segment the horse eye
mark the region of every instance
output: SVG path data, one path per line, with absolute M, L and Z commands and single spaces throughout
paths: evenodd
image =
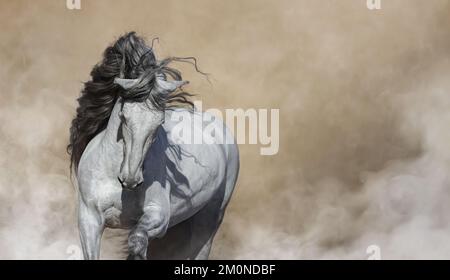
M 120 113 L 119 111 L 119 115 L 118 113 L 120 119 L 123 125 L 124 123 L 126 126 L 126 117 L 125 119 L 124 115 L 122 111 Z

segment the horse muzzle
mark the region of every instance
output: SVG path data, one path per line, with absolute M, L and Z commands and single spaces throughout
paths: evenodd
M 124 189 L 134 189 L 139 186 L 143 183 L 143 179 L 142 176 L 136 176 L 136 178 L 132 178 L 131 181 L 129 178 L 122 176 L 118 176 L 118 179 L 120 183 Z

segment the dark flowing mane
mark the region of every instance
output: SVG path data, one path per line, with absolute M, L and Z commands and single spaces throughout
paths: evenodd
M 175 80 L 181 80 L 181 73 L 177 70 L 168 66 L 171 62 L 176 61 L 190 62 L 195 65 L 196 70 L 201 73 L 197 68 L 195 58 L 183 58 L 171 57 L 158 61 L 155 56 L 152 47 L 147 46 L 144 40 L 134 32 L 130 32 L 121 37 L 104 51 L 103 60 L 98 64 L 94 66 L 90 74 L 92 79 L 85 83 L 78 101 L 79 105 L 76 111 L 76 116 L 72 122 L 70 130 L 70 140 L 67 150 L 71 157 L 70 169 L 76 171 L 82 154 L 91 139 L 106 128 L 110 115 L 118 97 L 140 100 L 149 98 L 153 105 L 160 110 L 173 107 L 186 106 L 194 106 L 189 99 L 190 94 L 179 89 L 171 93 L 153 91 L 156 75 L 161 75 L 165 78 L 169 77 Z M 126 93 L 119 85 L 114 83 L 114 78 L 135 79 L 140 78 L 139 86 Z

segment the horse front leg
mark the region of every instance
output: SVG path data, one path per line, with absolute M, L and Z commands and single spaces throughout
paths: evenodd
M 104 228 L 104 220 L 100 214 L 95 207 L 89 207 L 80 199 L 79 207 L 78 224 L 83 254 L 85 260 L 95 260 L 99 259 L 100 253 L 100 248 L 101 238 Z
M 149 188 L 146 192 L 146 197 L 143 209 L 143 214 L 134 229 L 130 232 L 128 240 L 129 254 L 130 252 L 128 259 L 140 260 L 147 259 L 147 249 L 149 240 L 161 237 L 166 233 L 169 224 L 170 216 L 170 206 L 168 190 L 158 184 L 157 184 L 149 187 Z

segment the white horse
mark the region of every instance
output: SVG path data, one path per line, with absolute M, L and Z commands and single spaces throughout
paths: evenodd
M 69 146 L 79 186 L 79 231 L 85 259 L 99 259 L 101 236 L 105 227 L 131 229 L 128 238 L 129 259 L 208 259 L 213 239 L 220 225 L 229 202 L 238 176 L 239 164 L 238 148 L 231 134 L 222 121 L 209 115 L 204 118 L 204 113 L 184 108 L 172 108 L 167 106 L 173 102 L 189 103 L 184 92 L 178 89 L 187 82 L 182 82 L 180 73 L 166 65 L 175 58 L 156 61 L 152 49 L 145 45 L 144 41 L 132 32 L 123 36 L 105 52 L 103 61 L 92 70 L 92 80 L 86 83 L 71 130 L 71 142 Z M 175 127 L 179 128 L 183 131 L 190 131 L 194 134 L 203 134 L 205 125 L 214 126 L 215 131 L 224 131 L 221 140 L 211 144 L 179 143 L 172 134 Z M 186 113 L 191 115 L 190 121 L 186 121 Z

